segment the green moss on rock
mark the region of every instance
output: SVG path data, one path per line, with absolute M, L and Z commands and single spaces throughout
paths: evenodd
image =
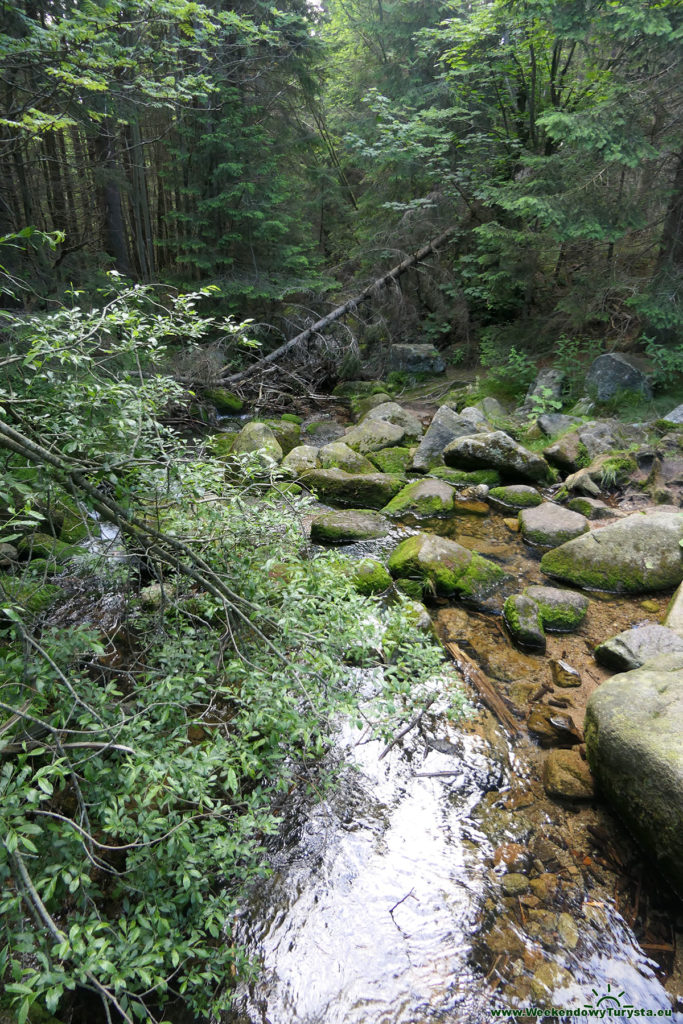
M 385 473 L 405 474 L 411 462 L 412 458 L 413 449 L 406 447 L 390 447 L 369 454 L 369 458 L 376 468 Z
M 489 493 L 489 498 L 498 503 L 506 508 L 512 508 L 523 509 L 538 506 L 543 502 L 543 497 L 536 489 L 525 485 L 511 485 L 513 486 L 493 487 Z
M 4 593 L 4 601 L 18 604 L 32 615 L 38 615 L 45 611 L 55 603 L 62 593 L 62 589 L 57 585 L 46 583 L 42 580 L 30 581 L 23 577 L 14 577 L 2 575 L 2 589 Z
M 354 567 L 353 580 L 355 589 L 363 595 L 371 595 L 381 593 L 389 589 L 392 585 L 392 579 L 386 568 L 377 560 L 370 558 L 365 558 Z
M 400 491 L 383 510 L 385 514 L 397 518 L 406 515 L 413 515 L 419 517 L 434 517 L 453 512 L 453 501 L 455 492 L 452 487 L 442 481 L 426 479 L 409 484 Z
M 400 491 L 404 484 L 403 478 L 388 474 L 350 474 L 338 469 L 316 469 L 301 475 L 302 482 L 324 500 L 332 504 L 347 508 L 358 508 L 381 509 Z
M 301 425 L 303 421 L 301 417 L 295 414 L 289 413 L 283 413 L 281 417 L 282 421 L 294 424 Z
M 235 415 L 240 413 L 244 407 L 244 402 L 236 395 L 227 389 L 222 387 L 208 388 L 205 392 L 206 398 L 214 405 L 218 413 L 224 415 Z
M 84 549 L 71 544 L 67 544 L 47 534 L 41 533 L 33 533 L 21 539 L 17 546 L 21 555 L 33 558 L 37 557 L 55 561 L 59 563 L 64 563 L 79 555 L 85 554 Z
M 495 470 L 486 469 L 469 471 L 458 470 L 443 466 L 437 466 L 429 470 L 429 476 L 436 477 L 454 485 L 476 486 L 482 484 L 491 487 L 497 487 L 501 481 L 500 474 Z

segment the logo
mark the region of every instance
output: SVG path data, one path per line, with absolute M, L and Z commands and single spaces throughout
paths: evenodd
M 621 1011 L 634 1010 L 633 1004 L 625 1003 L 622 1004 L 621 999 L 625 994 L 623 990 L 617 992 L 613 990 L 611 985 L 608 983 L 606 991 L 601 994 L 596 988 L 592 990 L 593 995 L 597 997 L 595 1003 L 588 1003 L 584 1004 L 584 1008 L 588 1010 L 592 1009 L 605 1011 L 605 1016 L 618 1016 Z

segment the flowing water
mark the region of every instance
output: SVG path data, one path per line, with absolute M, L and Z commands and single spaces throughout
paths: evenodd
M 513 648 L 494 609 L 469 609 L 444 602 L 432 609 L 435 626 L 442 639 L 456 641 L 494 681 L 519 718 L 522 735 L 512 741 L 485 709 L 463 726 L 449 722 L 447 695 L 382 759 L 383 746 L 346 725 L 341 729 L 335 757 L 345 766 L 335 791 L 316 801 L 294 794 L 284 808 L 282 827 L 271 852 L 272 875 L 258 884 L 233 933 L 263 965 L 256 981 L 243 985 L 225 1024 L 470 1024 L 492 1020 L 508 1008 L 548 1009 L 554 1006 L 588 1018 L 593 1010 L 604 1019 L 629 1020 L 636 1012 L 683 1022 L 676 902 L 602 804 L 549 800 L 541 783 L 544 751 L 523 726 L 529 711 L 548 699 L 549 659 L 564 658 L 582 673 L 582 687 L 553 694 L 572 701 L 568 712 L 580 729 L 587 696 L 606 675 L 591 658 L 595 643 L 647 617 L 657 620 L 667 601 L 656 594 L 635 600 L 595 595 L 587 618 L 577 634 L 549 637 L 546 656 L 523 653 Z M 536 557 L 497 515 L 431 521 L 428 527 L 503 563 L 517 578 L 516 587 L 543 581 Z M 372 544 L 349 547 L 351 554 L 367 554 Z

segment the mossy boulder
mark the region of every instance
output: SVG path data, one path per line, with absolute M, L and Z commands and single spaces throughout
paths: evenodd
M 308 472 L 302 476 L 302 482 L 322 499 L 331 504 L 346 508 L 358 508 L 381 509 L 401 490 L 405 482 L 401 477 L 388 474 L 350 474 L 338 469 L 317 469 Z
M 214 405 L 218 413 L 222 415 L 236 415 L 242 412 L 244 408 L 244 402 L 236 395 L 227 389 L 222 387 L 206 388 L 205 395 L 206 399 Z
M 302 424 L 303 420 L 301 416 L 291 413 L 283 413 L 281 416 L 281 420 L 285 422 L 289 422 L 300 426 Z
M 387 505 L 383 510 L 384 514 L 393 518 L 400 518 L 404 516 L 425 517 L 433 517 L 452 513 L 455 489 L 443 481 L 431 479 L 426 479 L 409 484 L 402 489 Z
M 385 382 L 378 380 L 346 380 L 338 383 L 333 389 L 332 394 L 337 397 L 348 399 L 357 396 L 368 396 L 376 393 L 383 392 L 386 386 Z
M 589 764 L 601 792 L 650 856 L 651 860 L 669 879 L 679 896 L 683 896 L 683 753 L 683 653 L 659 655 L 638 669 L 613 676 L 592 694 L 587 705 L 585 735 Z
M 394 578 L 417 583 L 424 595 L 459 596 L 480 603 L 488 598 L 507 578 L 507 574 L 496 564 L 450 540 L 429 534 L 418 534 L 401 543 L 394 551 L 389 559 L 388 568 Z
M 382 420 L 364 420 L 361 424 L 348 429 L 342 440 L 353 450 L 362 454 L 367 454 L 384 448 L 398 446 L 403 442 L 405 435 L 404 428 Z
M 647 514 L 637 513 L 572 540 L 545 554 L 541 561 L 541 569 L 545 574 L 585 588 L 620 593 L 639 593 L 676 587 L 683 579 L 683 551 L 679 543 L 683 538 L 683 516 L 658 510 Z
M 371 558 L 364 558 L 354 566 L 353 579 L 355 589 L 363 595 L 371 595 L 385 592 L 392 586 L 393 582 L 389 572 L 380 562 Z
M 449 443 L 444 450 L 443 457 L 446 465 L 458 469 L 492 468 L 497 470 L 504 476 L 518 477 L 536 482 L 548 481 L 551 477 L 550 467 L 542 457 L 526 449 L 501 430 L 459 438 Z
M 590 601 L 585 595 L 576 592 L 557 588 L 534 585 L 525 588 L 524 594 L 535 602 L 538 607 L 544 629 L 554 632 L 572 632 L 580 626 L 586 616 Z
M 554 548 L 585 533 L 590 529 L 588 520 L 581 514 L 550 502 L 544 502 L 536 507 L 523 509 L 519 514 L 520 531 L 525 541 L 540 547 Z
M 311 523 L 311 540 L 317 543 L 328 544 L 348 543 L 379 538 L 387 535 L 391 529 L 391 525 L 388 519 L 376 512 L 367 510 L 350 509 L 339 511 L 320 513 L 315 516 Z
M 300 445 L 301 428 L 299 424 L 295 423 L 290 420 L 278 419 L 270 419 L 263 421 L 270 427 L 277 442 L 280 446 L 285 456 L 296 447 Z
M 319 454 L 319 449 L 310 445 L 299 445 L 291 450 L 283 459 L 281 465 L 281 469 L 297 477 L 306 472 L 318 467 L 320 463 Z
M 239 431 L 223 431 L 213 435 L 209 440 L 210 448 L 215 456 L 222 459 L 230 457 L 233 452 L 233 445 L 238 435 Z
M 6 603 L 16 603 L 28 613 L 32 615 L 41 614 L 53 605 L 63 593 L 62 589 L 56 585 L 47 583 L 42 579 L 29 579 L 23 576 L 15 577 L 3 573 L 1 580 L 3 599 Z
M 529 485 L 511 485 L 494 487 L 489 491 L 488 500 L 493 507 L 503 511 L 514 509 L 524 509 L 534 507 L 542 504 L 543 498 L 536 488 Z
M 376 473 L 377 469 L 370 460 L 363 455 L 349 447 L 345 442 L 340 440 L 326 445 L 319 449 L 319 459 L 321 467 L 326 469 L 337 468 L 349 473 Z
M 444 480 L 454 486 L 475 486 L 484 485 L 492 488 L 498 486 L 501 482 L 500 474 L 495 470 L 488 469 L 471 471 L 457 470 L 444 466 L 438 466 L 429 469 L 429 476 Z
M 405 474 L 411 462 L 414 449 L 402 446 L 386 448 L 370 453 L 369 458 L 376 468 L 382 472 L 386 473 Z
M 364 397 L 352 397 L 350 403 L 352 412 L 358 420 L 362 420 L 366 414 L 375 408 L 386 403 L 390 403 L 392 400 L 391 396 L 385 392 L 379 392 L 379 393 Z
M 535 601 L 526 595 L 516 594 L 508 597 L 505 602 L 503 610 L 504 621 L 513 639 L 523 647 L 544 652 L 547 645 L 539 608 Z
M 72 497 L 61 489 L 52 490 L 46 500 L 39 498 L 36 504 L 38 509 L 45 517 L 50 526 L 63 542 L 70 544 L 76 544 L 90 536 L 91 528 L 94 524 L 92 519 L 88 525 L 88 515 L 77 503 Z
M 37 532 L 24 536 L 17 544 L 18 551 L 23 557 L 36 558 L 43 558 L 61 564 L 65 563 L 78 556 L 86 553 L 84 549 L 75 545 L 65 543 L 48 534 Z
M 253 421 L 245 425 L 235 438 L 231 450 L 233 454 L 248 454 L 262 450 L 265 461 L 279 463 L 283 456 L 283 451 L 270 426 L 261 422 Z
M 626 630 L 606 640 L 595 648 L 595 659 L 599 664 L 613 671 L 622 672 L 638 668 L 658 655 L 674 653 L 683 653 L 683 638 L 665 626 L 652 623 L 646 623 L 641 626 Z
M 567 503 L 567 507 L 571 510 L 580 513 L 590 520 L 600 520 L 614 518 L 619 514 L 617 510 L 613 509 L 604 502 L 598 499 L 586 496 L 576 496 Z

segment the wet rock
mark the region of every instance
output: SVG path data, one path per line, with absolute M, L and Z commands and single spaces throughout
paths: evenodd
M 470 421 L 462 418 L 448 406 L 444 405 L 437 410 L 412 459 L 412 469 L 417 472 L 425 472 L 434 466 L 442 462 L 443 451 L 448 444 L 456 438 L 478 432 L 478 428 Z
M 283 451 L 272 430 L 267 424 L 254 421 L 246 424 L 233 441 L 232 450 L 233 454 L 244 454 L 262 451 L 266 461 L 278 463 L 282 460 Z
M 527 934 L 532 938 L 538 941 L 547 949 L 554 949 L 557 945 L 556 941 L 557 935 L 556 929 L 557 925 L 557 916 L 552 912 L 541 908 L 539 909 L 533 909 L 529 912 L 527 924 Z M 536 969 L 539 965 L 535 965 Z
M 620 514 L 618 510 L 614 509 L 607 505 L 604 501 L 586 496 L 572 498 L 568 503 L 568 508 L 583 515 L 590 520 L 600 520 L 613 518 Z
M 490 513 L 490 508 L 486 499 L 488 493 L 488 489 L 484 484 L 477 487 L 469 487 L 457 492 L 454 496 L 453 505 L 453 510 L 456 515 L 471 515 L 486 516 Z
M 547 437 L 551 437 L 569 430 L 580 423 L 580 420 L 576 417 L 555 412 L 542 414 L 536 421 L 539 428 Z
M 667 608 L 663 624 L 670 629 L 679 635 L 683 637 L 683 585 L 677 588 Z
M 595 650 L 595 659 L 600 665 L 617 672 L 628 671 L 639 667 L 656 655 L 683 652 L 683 637 L 665 626 L 649 623 L 626 630 L 600 644 Z
M 490 487 L 500 485 L 500 475 L 494 470 L 465 471 L 452 469 L 444 466 L 430 468 L 429 475 L 442 480 L 456 487 L 473 487 L 486 486 Z
M 392 579 L 385 567 L 375 559 L 365 557 L 354 566 L 353 576 L 354 586 L 359 593 L 366 595 L 381 593 L 389 589 L 392 585 Z
M 548 707 L 543 706 L 534 709 L 529 716 L 527 723 L 528 729 L 536 735 L 541 745 L 546 747 L 557 746 L 571 746 L 583 742 L 583 738 L 571 717 Z
M 311 540 L 316 543 L 329 544 L 346 543 L 373 539 L 386 536 L 392 526 L 385 517 L 376 512 L 364 510 L 347 510 L 345 511 L 327 512 L 316 515 L 311 522 Z
M 310 445 L 302 445 L 294 448 L 284 457 L 281 464 L 281 468 L 294 476 L 298 476 L 307 471 L 316 468 L 319 464 L 319 449 Z
M 343 438 L 344 443 L 357 452 L 364 454 L 385 448 L 400 445 L 405 436 L 405 430 L 397 425 L 381 420 L 364 420 L 361 424 L 348 429 Z
M 580 673 L 574 668 L 566 662 L 560 659 L 554 660 L 550 660 L 551 673 L 554 685 L 563 688 L 567 688 L 580 687 L 582 682 Z
M 563 990 L 571 988 L 574 980 L 573 975 L 565 968 L 554 962 L 548 961 L 538 968 L 531 980 L 531 987 L 533 995 L 537 1002 L 548 1005 L 550 1004 L 559 1005 L 557 994 Z
M 511 683 L 508 692 L 508 700 L 517 708 L 523 712 L 527 712 L 532 696 L 538 691 L 538 685 L 534 683 L 518 682 Z
M 510 532 L 517 533 L 519 532 L 519 522 L 517 518 L 504 518 L 503 521 L 505 525 Z
M 390 423 L 403 429 L 404 433 L 402 440 L 407 442 L 416 441 L 422 437 L 423 432 L 420 420 L 413 414 L 395 402 L 389 401 L 376 406 L 363 417 L 362 424 L 371 421 L 378 421 Z
M 597 689 L 589 699 L 586 716 L 586 743 L 589 762 L 600 790 L 679 894 L 683 895 L 683 779 L 683 653 L 658 656 L 639 668 L 613 677 Z
M 325 419 L 314 420 L 305 424 L 302 429 L 302 439 L 305 437 L 306 442 L 320 448 L 325 445 L 339 439 L 344 433 L 344 428 L 339 422 L 330 418 L 323 418 Z
M 478 603 L 484 600 L 500 586 L 507 576 L 504 570 L 494 563 L 452 541 L 430 534 L 418 534 L 401 543 L 393 552 L 388 563 L 389 570 L 394 578 L 418 582 L 422 591 L 442 596 L 459 596 Z
M 509 485 L 511 486 L 494 487 L 489 491 L 488 499 L 492 507 L 504 511 L 512 509 L 523 509 L 542 505 L 543 497 L 535 488 L 528 485 Z
M 507 872 L 524 872 L 529 863 L 530 857 L 528 849 L 521 844 L 508 842 L 502 844 L 495 849 L 493 856 L 493 863 L 495 867 L 502 867 Z
M 683 553 L 679 542 L 683 539 L 683 516 L 658 511 L 648 515 L 637 513 L 570 541 L 544 555 L 541 561 L 541 570 L 547 575 L 573 583 L 586 588 L 619 593 L 637 593 L 677 586 L 683 579 Z
M 582 800 L 591 799 L 594 794 L 593 780 L 588 765 L 576 750 L 570 749 L 558 749 L 549 752 L 543 764 L 543 783 L 545 791 L 550 797 L 574 800 Z
M 571 632 L 579 627 L 586 615 L 589 605 L 589 600 L 585 595 L 572 591 L 565 590 L 560 588 L 533 585 L 525 588 L 524 594 L 536 602 L 539 608 L 542 623 L 545 629 L 555 632 Z
M 525 947 L 525 943 L 515 924 L 504 919 L 496 922 L 489 932 L 484 936 L 484 941 L 490 952 L 496 955 L 523 954 Z
M 439 374 L 445 372 L 445 364 L 442 358 L 434 346 L 429 344 L 395 344 L 390 347 L 388 364 L 390 370 L 412 373 Z
M 574 919 L 570 914 L 563 912 L 558 915 L 557 924 L 557 929 L 564 946 L 570 949 L 574 949 L 577 945 L 579 940 L 579 931 L 576 923 Z
M 387 474 L 350 474 L 338 469 L 316 469 L 303 474 L 302 481 L 307 487 L 314 491 L 324 500 L 334 505 L 350 508 L 382 509 L 405 484 L 402 478 Z
M 522 510 L 519 514 L 520 530 L 525 541 L 541 547 L 556 547 L 585 533 L 590 529 L 587 519 L 581 514 L 550 502 L 546 502 L 536 507 Z
M 391 500 L 383 510 L 385 515 L 397 518 L 407 515 L 419 517 L 432 517 L 452 513 L 455 489 L 445 482 L 435 479 L 428 478 L 407 485 Z
M 412 460 L 415 449 L 401 446 L 381 449 L 379 451 L 370 453 L 369 459 L 379 471 L 386 473 L 390 473 L 402 475 L 406 473 Z
M 513 872 L 503 876 L 500 883 L 504 894 L 508 896 L 515 896 L 527 892 L 529 888 L 529 880 L 524 874 Z
M 614 397 L 619 391 L 628 391 L 640 393 L 649 398 L 652 397 L 652 391 L 645 374 L 621 353 L 608 353 L 600 356 L 593 362 L 586 377 L 586 390 L 597 397 L 598 401 L 602 402 Z
M 542 873 L 536 878 L 530 879 L 530 887 L 532 891 L 540 900 L 545 901 L 552 899 L 558 888 L 559 882 L 557 876 L 551 873 Z
M 446 465 L 453 468 L 490 468 L 498 470 L 503 474 L 517 476 L 534 481 L 546 481 L 550 473 L 548 465 L 543 458 L 527 450 L 501 430 L 456 439 L 444 448 L 443 457 Z
M 377 469 L 370 460 L 363 455 L 349 447 L 344 441 L 336 441 L 328 444 L 319 449 L 319 463 L 323 469 L 337 468 L 351 474 L 361 474 L 376 473 Z
M 543 652 L 546 646 L 546 640 L 538 606 L 531 598 L 518 594 L 509 596 L 505 601 L 503 613 L 506 626 L 515 641 L 525 647 Z

